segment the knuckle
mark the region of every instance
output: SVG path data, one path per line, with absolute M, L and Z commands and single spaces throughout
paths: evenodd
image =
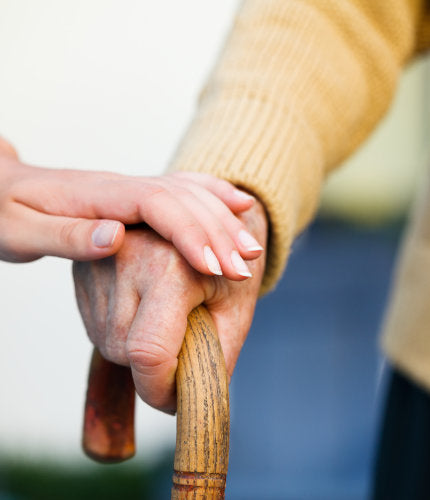
M 194 183 L 190 179 L 174 178 L 172 179 L 166 179 L 165 181 L 166 183 L 164 188 L 167 196 L 170 200 L 176 200 L 176 202 L 181 204 L 182 207 L 185 207 L 184 200 L 188 200 L 194 196 L 192 188 Z
M 144 192 L 146 200 L 146 201 L 151 200 L 165 196 L 167 192 L 167 189 L 163 186 L 157 183 L 151 183 L 145 187 Z
M 156 183 L 150 183 L 137 192 L 139 200 L 137 202 L 136 212 L 141 215 L 145 220 L 146 216 L 150 220 L 156 220 L 159 216 L 159 211 L 165 207 L 168 202 L 168 192 L 166 188 Z
M 192 219 L 193 220 L 189 220 L 182 226 L 176 226 L 174 230 L 174 234 L 180 237 L 183 237 L 184 232 L 185 233 L 189 234 L 190 233 L 200 232 L 201 228 L 197 221 Z
M 191 219 L 187 221 L 182 225 L 176 225 L 173 230 L 171 236 L 171 240 L 176 248 L 184 248 L 184 244 L 185 242 L 187 247 L 191 247 L 195 246 L 199 243 L 206 239 L 204 236 L 204 231 L 196 220 Z
M 148 340 L 139 342 L 131 340 L 133 341 L 127 341 L 126 346 L 126 355 L 128 360 L 138 372 L 144 375 L 174 361 L 174 357 L 161 343 L 154 340 Z
M 129 363 L 128 358 L 126 352 L 124 343 L 115 339 L 107 338 L 104 347 L 105 358 L 117 364 L 124 365 L 128 365 Z
M 11 202 L 19 203 L 26 202 L 28 195 L 34 192 L 36 181 L 33 177 L 28 177 L 21 175 L 6 178 L 1 188 L 0 194 L 1 194 L 0 198 L 4 204 L 8 204 Z M 42 187 L 37 182 L 37 189 L 40 189 Z
M 170 251 L 162 263 L 160 261 L 160 269 L 162 269 L 162 274 L 159 279 L 157 285 L 157 290 L 164 290 L 165 297 L 169 294 L 172 300 L 175 300 L 174 291 L 180 289 L 186 292 L 191 286 L 195 286 L 196 282 L 195 269 L 189 265 L 187 260 L 174 248 L 174 251 Z
M 230 284 L 229 286 L 228 280 L 221 280 L 215 279 L 211 276 L 206 279 L 204 283 L 205 301 L 206 304 L 216 307 L 220 307 L 224 303 L 229 303 L 231 296 Z
M 223 242 L 231 248 L 236 248 L 228 233 L 226 229 L 219 223 L 215 220 L 211 225 L 210 232 L 210 240 L 217 243 L 217 246 L 220 246 L 221 242 Z
M 180 276 L 184 275 L 187 268 L 187 264 L 185 260 L 179 252 L 176 250 L 170 253 L 167 257 L 165 265 L 165 272 L 169 277 L 174 276 Z
M 61 245 L 63 245 L 67 247 L 74 246 L 77 241 L 78 237 L 78 228 L 81 222 L 80 220 L 73 220 L 67 222 L 60 227 L 59 232 L 58 238 Z
M 190 198 L 194 196 L 191 189 L 192 184 L 189 182 L 187 182 L 183 184 L 173 184 L 169 189 L 169 193 L 175 197 L 179 199 Z

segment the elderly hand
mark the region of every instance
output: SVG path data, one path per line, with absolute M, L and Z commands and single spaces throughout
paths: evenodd
M 175 374 L 178 356 L 185 333 L 187 316 L 194 307 L 204 303 L 211 314 L 217 328 L 224 354 L 230 377 L 251 324 L 265 265 L 264 255 L 248 263 L 254 277 L 242 282 L 234 282 L 220 276 L 205 276 L 194 270 L 171 244 L 158 236 L 153 230 L 143 228 L 126 231 L 124 244 L 116 255 L 99 261 L 74 263 L 74 275 L 78 305 L 89 337 L 105 358 L 116 363 L 131 367 L 137 391 L 141 398 L 154 407 L 169 412 L 175 410 Z M 267 233 L 267 220 L 262 205 L 257 201 L 252 208 L 240 216 L 243 223 L 257 240 L 265 244 Z

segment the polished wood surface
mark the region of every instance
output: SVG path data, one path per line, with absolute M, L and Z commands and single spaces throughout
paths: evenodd
M 135 453 L 134 432 L 134 421 L 135 391 L 130 369 L 126 367 L 114 364 L 104 359 L 96 348 L 94 349 L 90 367 L 84 417 L 84 424 L 82 445 L 85 452 L 90 458 L 103 463 L 110 463 L 119 462 L 132 457 Z
M 204 307 L 200 306 L 189 315 L 187 331 L 179 357 L 176 377 L 177 383 L 177 430 L 172 495 L 172 499 L 223 499 L 228 465 L 229 445 L 229 404 L 228 381 L 223 355 L 216 331 L 210 315 Z

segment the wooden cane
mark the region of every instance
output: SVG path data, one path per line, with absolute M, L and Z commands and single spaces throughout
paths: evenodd
M 90 366 L 87 392 L 84 415 L 84 422 L 82 446 L 86 454 L 91 458 L 102 463 L 111 463 L 120 462 L 132 457 L 135 453 L 134 426 L 135 391 L 131 372 L 129 368 L 112 363 L 104 359 L 96 348 L 94 349 Z
M 218 337 L 210 315 L 202 305 L 190 312 L 185 338 L 179 355 L 176 377 L 177 393 L 177 430 L 172 492 L 172 500 L 200 499 L 217 500 L 224 498 L 229 449 L 229 405 L 228 382 L 224 359 Z M 83 447 L 88 456 L 102 462 L 120 461 L 134 455 L 134 391 L 129 370 L 106 361 L 96 351 L 90 369 L 84 424 Z

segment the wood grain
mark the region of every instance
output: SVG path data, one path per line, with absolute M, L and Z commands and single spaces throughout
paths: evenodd
M 210 315 L 204 307 L 201 306 L 191 312 L 188 318 L 188 326 L 184 341 L 178 360 L 178 367 L 176 376 L 177 386 L 177 430 L 172 495 L 172 499 L 178 500 L 193 499 L 223 499 L 228 466 L 229 444 L 229 404 L 228 381 L 223 355 L 216 331 Z
M 177 430 L 172 492 L 172 500 L 218 500 L 224 498 L 229 452 L 229 428 L 230 422 L 228 380 L 223 354 L 211 316 L 202 305 L 190 312 L 185 338 L 178 359 L 178 367 L 176 375 L 177 393 Z M 104 360 L 95 348 L 90 369 L 89 381 L 85 411 L 83 445 L 86 454 L 97 461 L 112 462 L 125 460 L 134 454 L 134 388 L 130 370 Z

